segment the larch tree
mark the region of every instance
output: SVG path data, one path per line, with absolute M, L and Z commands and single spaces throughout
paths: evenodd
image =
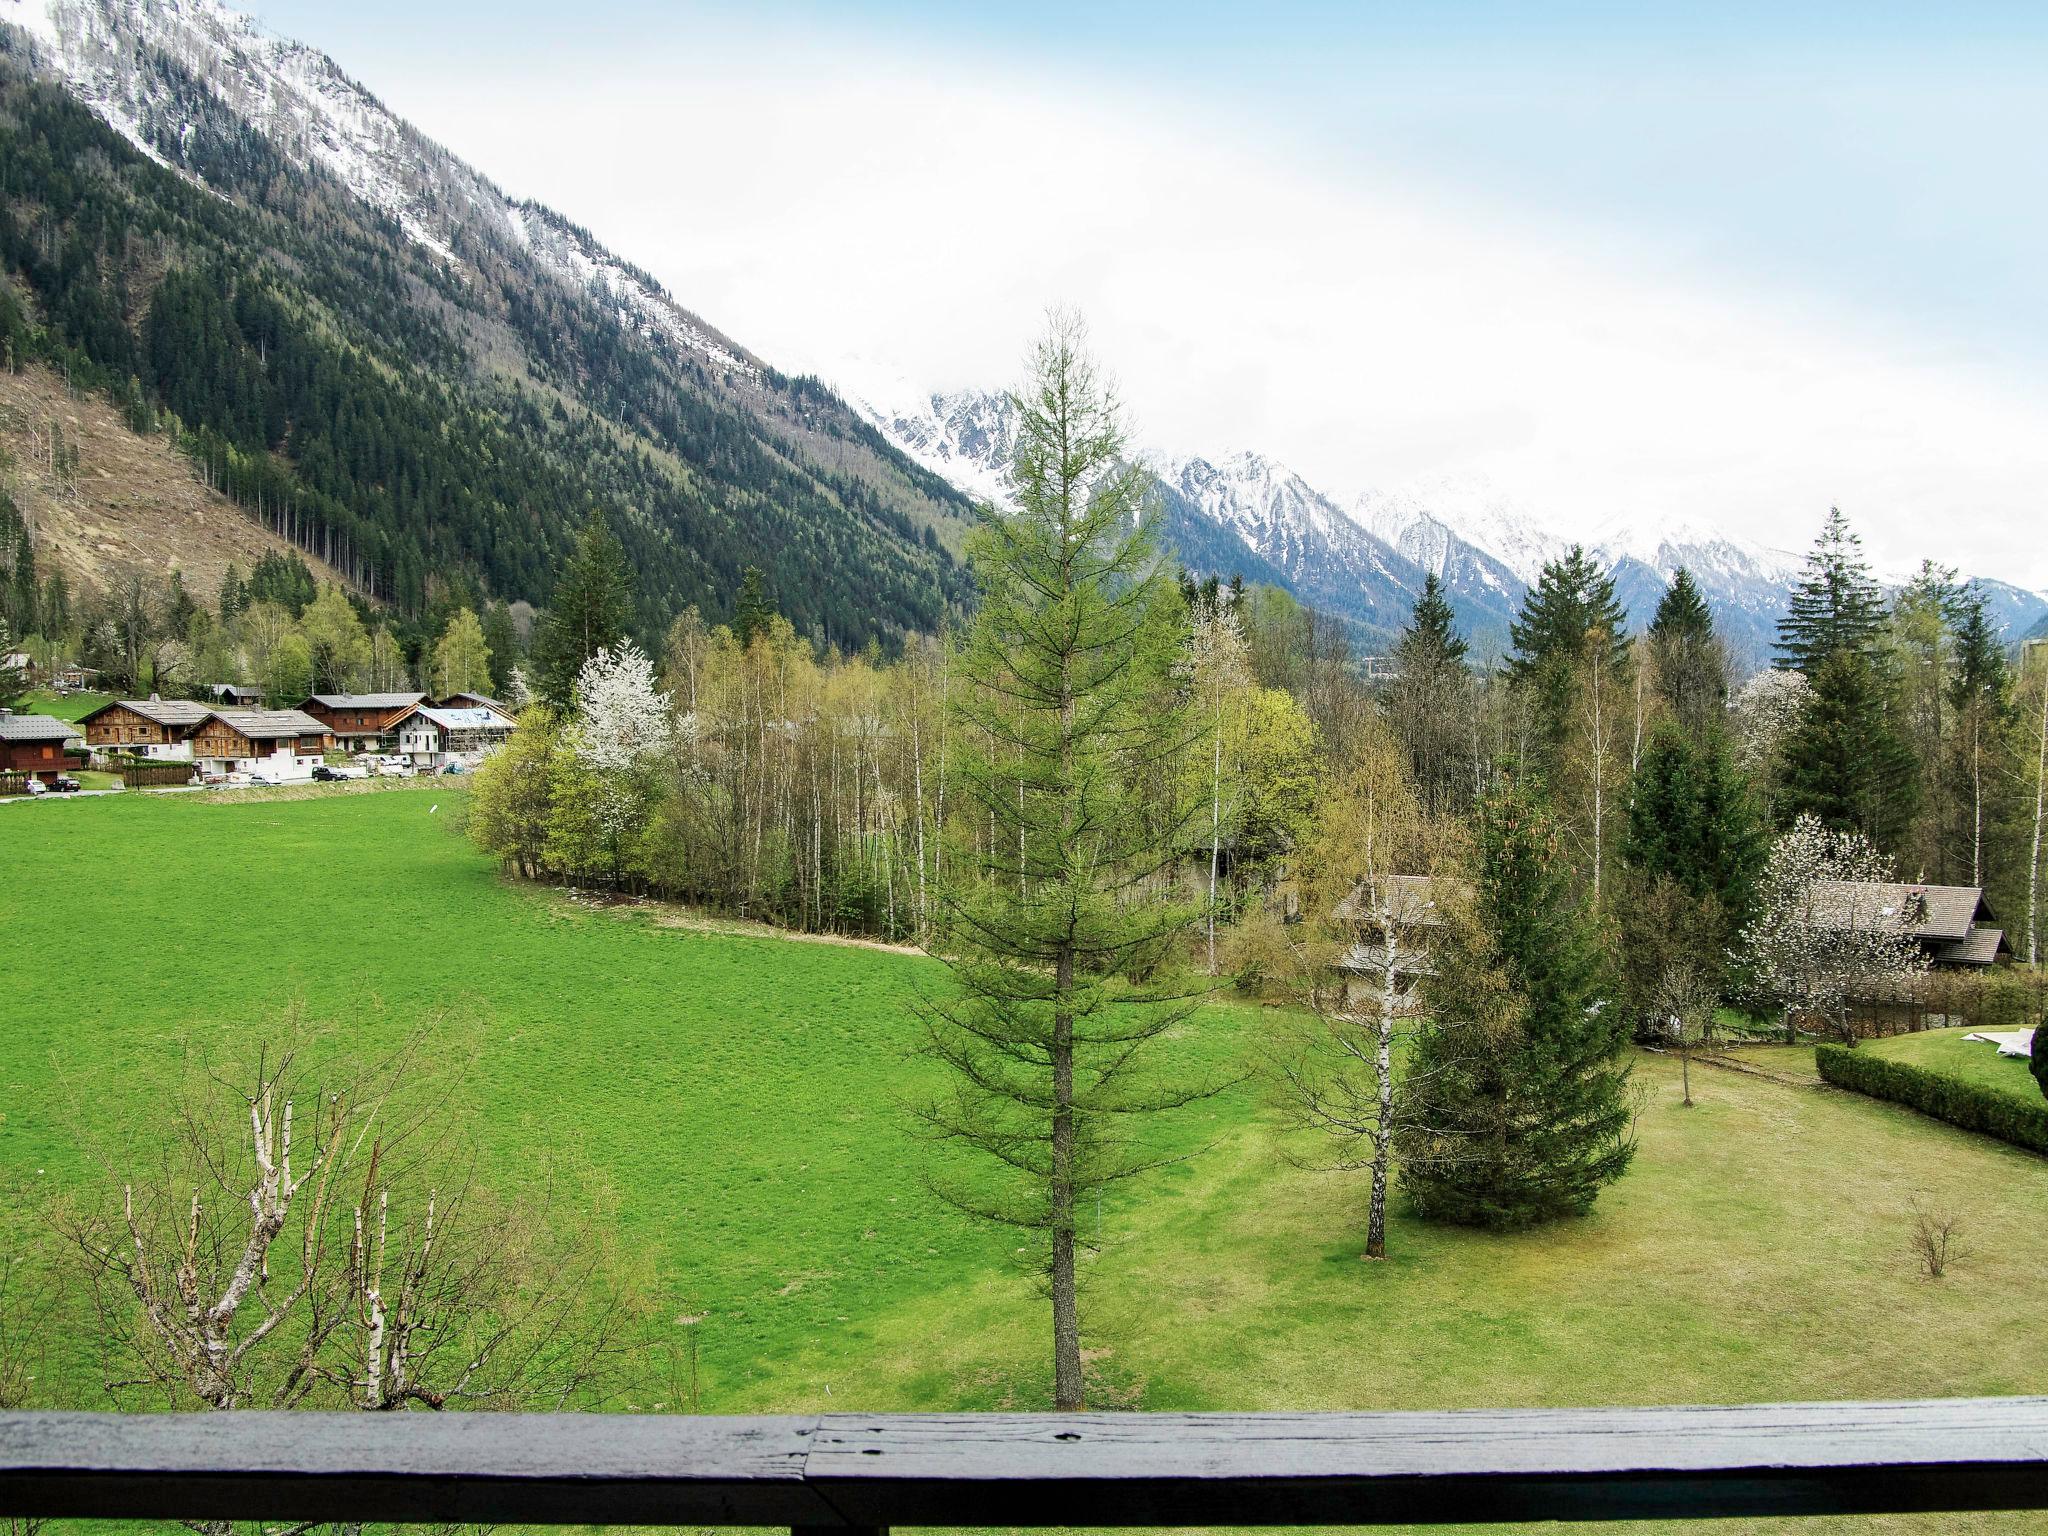
M 1129 459 L 1118 405 L 1086 353 L 1080 322 L 1058 315 L 1037 347 L 1017 406 L 1014 512 L 987 511 L 970 549 L 982 600 L 958 662 L 949 791 L 964 803 L 944 880 L 940 949 L 951 979 L 920 1005 L 931 1055 L 946 1068 L 950 1087 L 920 1108 L 929 1131 L 988 1160 L 981 1177 L 934 1167 L 934 1189 L 971 1214 L 1039 1233 L 1052 1308 L 1054 1403 L 1062 1410 L 1084 1406 L 1077 1263 L 1081 1201 L 1160 1162 L 1135 1136 L 1145 1117 L 1187 1103 L 1219 1086 L 1157 1059 L 1172 1054 L 1204 987 L 1177 960 L 1203 907 L 1176 897 L 1163 877 L 1192 840 L 1194 804 L 1147 808 L 1131 788 L 1142 781 L 1178 782 L 1169 766 L 1199 741 L 1174 682 L 1186 628 L 1179 592 L 1159 566 L 1139 515 L 1147 479 Z
M 355 609 L 338 585 L 332 583 L 324 584 L 299 618 L 299 628 L 308 648 L 314 685 L 309 691 L 346 691 L 358 685 L 370 662 L 372 649 L 369 634 Z
M 443 697 L 466 692 L 488 694 L 493 685 L 491 654 L 481 621 L 471 609 L 464 607 L 451 616 L 433 651 L 432 666 L 432 685 L 436 696 Z
M 1478 805 L 1472 922 L 1438 951 L 1427 995 L 1431 1017 L 1416 1042 L 1405 1086 L 1410 1099 L 1396 1133 L 1404 1186 L 1425 1218 L 1498 1229 L 1521 1228 L 1590 1210 L 1602 1188 L 1626 1171 L 1634 1151 L 1633 1115 L 1627 1087 L 1627 1027 L 1612 1002 L 1599 936 L 1560 856 L 1560 834 L 1545 808 L 1525 787 L 1510 783 L 1492 792 Z

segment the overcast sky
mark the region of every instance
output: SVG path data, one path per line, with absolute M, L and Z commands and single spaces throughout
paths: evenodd
M 1798 549 L 1838 501 L 1888 568 L 1928 556 L 2048 588 L 2048 6 L 1816 5 L 1102 4 L 657 5 L 646 0 L 243 1 L 269 28 L 320 45 L 394 107 L 514 192 L 546 201 L 661 278 L 681 301 L 787 371 L 811 370 L 867 393 L 1008 384 L 1047 304 L 1082 308 L 1147 443 L 1164 452 L 1264 451 L 1340 498 L 1442 477 L 1484 479 L 1571 534 L 1670 516 Z

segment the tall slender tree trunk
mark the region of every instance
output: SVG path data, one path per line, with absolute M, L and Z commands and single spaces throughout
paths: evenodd
M 1220 783 L 1222 730 L 1221 707 L 1219 702 L 1214 720 L 1212 778 L 1212 843 L 1208 877 L 1207 946 L 1208 973 L 1213 976 L 1217 971 L 1216 930 L 1217 895 L 1220 854 Z
M 2040 929 L 2038 903 L 2043 834 L 2044 806 L 2048 806 L 2048 676 L 2043 677 L 2041 722 L 2037 755 L 2036 805 L 2028 879 L 2028 964 L 2038 967 Z
M 1386 946 L 1382 992 L 1376 1043 L 1375 1076 L 1378 1110 L 1373 1132 L 1373 1156 L 1365 1258 L 1373 1261 L 1385 1258 L 1385 1212 L 1392 1160 L 1394 1126 L 1392 1048 L 1398 1003 L 1399 957 L 1390 901 L 1382 901 L 1382 930 Z
M 1080 1355 L 1076 1266 L 1076 1129 L 1073 1116 L 1074 1080 L 1073 1018 L 1064 1003 L 1073 993 L 1073 946 L 1062 944 L 1056 966 L 1056 1010 L 1052 1048 L 1053 1112 L 1051 1135 L 1051 1202 L 1052 1244 L 1050 1273 L 1054 1324 L 1055 1408 L 1064 1411 L 1080 1410 L 1085 1404 Z

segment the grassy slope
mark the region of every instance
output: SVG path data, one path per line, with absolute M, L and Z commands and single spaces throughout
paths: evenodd
M 88 692 L 61 694 L 38 691 L 32 691 L 21 698 L 16 711 L 23 714 L 38 714 L 69 722 L 75 722 L 111 699 L 110 695 Z
M 2038 1103 L 2042 1092 L 2032 1075 L 2028 1059 L 2001 1056 L 1993 1044 L 1965 1039 L 1971 1031 L 1967 1026 L 1890 1037 L 1866 1042 L 1863 1047 L 1881 1056 L 1954 1077 Z
M 1036 1406 L 1046 1400 L 1044 1318 L 1003 1237 L 970 1227 L 923 1194 L 900 1101 L 918 1080 L 905 1004 L 924 963 L 857 947 L 709 936 L 506 887 L 447 827 L 455 796 L 441 786 L 277 800 L 137 796 L 18 809 L 0 821 L 0 917 L 9 981 L 0 994 L 0 1167 L 57 1186 L 92 1181 L 77 1125 L 142 1121 L 186 1041 L 233 1041 L 296 1000 L 371 1044 L 443 1014 L 482 1044 L 474 1081 L 490 1178 L 516 1188 L 540 1147 L 566 1148 L 602 1171 L 616 1198 L 618 1231 L 676 1311 L 702 1312 L 707 1409 Z M 1652 1057 L 1638 1072 L 1645 1091 L 1638 1166 L 1587 1221 L 1508 1239 L 1427 1228 L 1397 1214 L 1385 1266 L 1357 1261 L 1358 1181 L 1289 1167 L 1249 1092 L 1211 1102 L 1176 1140 L 1214 1145 L 1109 1209 L 1083 1312 L 1100 1401 L 1151 1407 L 1308 1408 L 1742 1400 L 2021 1392 L 2048 1381 L 2048 1335 L 2009 1323 L 2048 1260 L 2048 1162 L 1874 1101 L 1700 1069 L 1693 1110 L 1678 1105 L 1673 1064 Z M 1905 1201 L 1915 1191 L 1961 1212 L 1970 1253 L 1941 1285 L 1918 1280 L 1906 1251 Z M 1195 1049 L 1228 1060 L 1261 1020 L 1254 1009 L 1217 1009 L 1196 1030 Z M 2026 1530 L 2028 1521 L 1899 1521 L 1899 1530 Z

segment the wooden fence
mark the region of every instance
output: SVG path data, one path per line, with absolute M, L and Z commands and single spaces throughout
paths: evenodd
M 121 762 L 118 769 L 124 783 L 130 789 L 154 786 L 180 786 L 191 783 L 195 771 L 192 763 L 164 762 Z
M 1762 1406 L 1321 1414 L 1011 1414 L 716 1417 L 432 1413 L 0 1414 L 0 1513 L 21 1517 L 279 1521 L 791 1526 L 796 1531 L 880 1532 L 892 1525 L 1077 1526 L 1453 1524 L 2048 1508 L 2048 1397 Z

